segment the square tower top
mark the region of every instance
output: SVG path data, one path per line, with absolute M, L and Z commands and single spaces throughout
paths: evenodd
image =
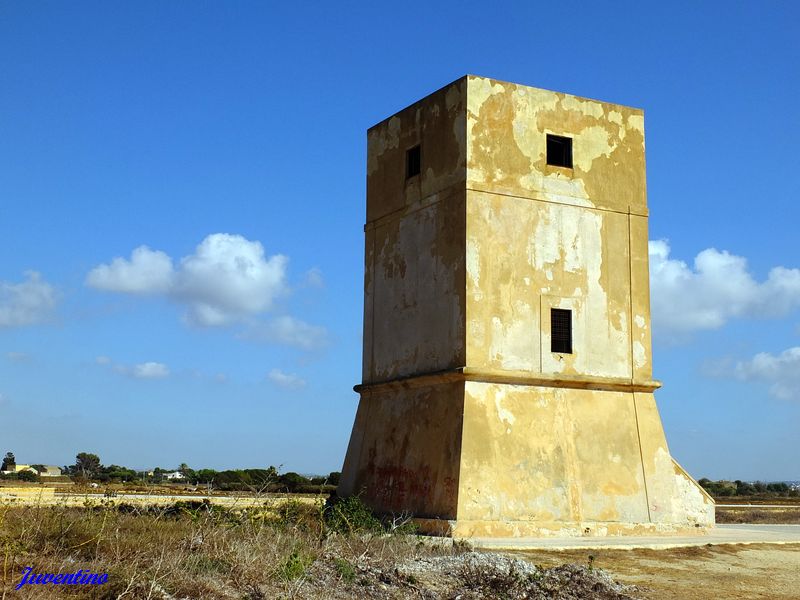
M 647 216 L 644 140 L 644 115 L 641 109 L 470 75 L 466 75 L 370 128 L 368 134 L 367 222 L 371 222 L 453 188 L 468 189 Z

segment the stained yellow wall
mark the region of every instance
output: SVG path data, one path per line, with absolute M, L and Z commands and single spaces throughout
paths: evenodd
M 368 133 L 367 208 L 365 267 L 364 347 L 362 377 L 363 382 L 378 382 L 422 372 L 435 371 L 463 365 L 465 350 L 464 265 L 466 144 L 465 139 L 465 102 L 466 80 L 459 80 L 371 128 Z M 422 173 L 406 180 L 406 150 L 421 144 Z
M 644 151 L 644 113 L 638 109 L 469 75 L 467 111 L 467 185 L 469 189 L 623 212 L 647 215 Z M 546 137 L 547 133 L 573 137 L 574 170 L 546 165 Z
M 644 165 L 643 115 L 640 110 L 476 77 L 468 77 L 467 126 L 467 364 L 472 367 L 649 380 L 651 367 L 648 267 Z M 573 310 L 574 354 L 550 353 L 550 308 L 565 308 Z M 572 137 L 574 169 L 546 165 L 546 137 L 548 133 Z
M 421 518 L 456 519 L 456 513 L 464 391 L 464 383 L 444 384 L 427 387 L 387 387 L 362 394 L 338 491 L 343 496 L 357 494 L 376 511 L 387 514 L 410 513 Z
M 456 536 L 581 535 L 683 531 L 713 524 L 713 502 L 671 457 L 652 393 L 660 384 L 652 381 L 643 114 L 641 110 L 468 75 L 369 129 L 368 136 L 364 349 L 361 397 L 339 488 L 340 495 L 358 494 L 379 513 L 413 512 L 427 528 Z M 573 354 L 550 352 L 550 308 L 573 310 Z M 571 169 L 546 165 L 546 134 L 572 137 L 574 165 Z M 406 150 L 421 145 L 422 173 L 406 180 Z
M 459 491 L 459 517 L 467 520 L 594 521 L 642 522 L 648 520 L 644 480 L 638 439 L 635 422 L 632 394 L 542 387 L 467 382 L 462 451 L 462 472 Z
M 464 240 L 465 192 L 455 190 L 446 195 L 436 195 L 425 205 L 366 229 L 365 324 L 364 333 L 363 382 L 377 382 L 418 373 L 453 368 L 464 364 L 465 347 Z
M 439 90 L 370 128 L 367 134 L 367 209 L 366 222 L 370 223 L 399 211 L 406 209 L 427 198 L 455 186 L 463 190 L 466 173 L 466 77 Z M 422 170 L 421 176 L 409 180 L 405 178 L 405 150 L 421 144 Z

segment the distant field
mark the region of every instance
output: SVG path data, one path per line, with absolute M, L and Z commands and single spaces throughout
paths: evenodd
M 769 507 L 758 508 L 744 507 L 740 508 L 716 507 L 716 522 L 727 524 L 800 524 L 800 505 L 777 508 Z
M 730 496 L 716 497 L 716 522 L 723 524 L 800 524 L 800 498 L 780 496 L 766 496 Z
M 187 493 L 177 494 L 162 490 L 149 493 L 117 493 L 107 496 L 103 491 L 93 490 L 58 489 L 51 487 L 33 485 L 22 487 L 14 487 L 6 486 L 0 487 L 0 505 L 82 507 L 102 504 L 111 505 L 127 504 L 137 506 L 164 506 L 180 502 L 200 502 L 207 501 L 214 505 L 229 508 L 246 508 L 256 506 L 270 506 L 285 501 L 289 496 L 282 494 L 233 493 L 208 495 Z M 322 497 L 307 495 L 291 495 L 291 500 L 303 503 L 324 502 Z
M 800 497 L 783 497 L 779 496 L 773 497 L 760 497 L 738 496 L 732 496 L 730 497 L 715 497 L 715 502 L 719 504 L 766 505 L 781 505 L 796 506 L 800 507 Z
M 311 503 L 324 501 L 327 495 L 254 493 L 250 492 L 215 492 L 209 495 L 200 490 L 188 490 L 181 486 L 137 487 L 116 486 L 104 488 L 94 488 L 58 485 L 54 486 L 30 484 L 14 486 L 0 485 L 0 504 L 81 506 L 100 503 L 142 505 L 166 505 L 179 501 L 202 501 L 206 499 L 213 504 L 230 508 L 243 508 L 255 506 L 268 506 L 289 498 Z M 800 499 L 781 497 L 717 497 L 716 519 L 718 523 L 787 524 L 800 524 Z

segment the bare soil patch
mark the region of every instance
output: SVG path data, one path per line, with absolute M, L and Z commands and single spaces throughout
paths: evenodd
M 514 555 L 544 566 L 567 563 L 592 564 L 608 572 L 612 577 L 620 582 L 636 586 L 636 596 L 648 600 L 708 600 L 746 599 L 797 600 L 800 596 L 800 545 L 761 545 L 721 545 L 659 550 L 588 550 L 555 552 L 531 551 L 513 553 Z

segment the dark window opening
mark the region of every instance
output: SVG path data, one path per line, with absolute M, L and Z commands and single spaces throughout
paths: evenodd
M 571 310 L 551 308 L 551 352 L 572 354 L 572 343 Z
M 406 180 L 420 174 L 421 166 L 421 159 L 420 146 L 418 145 L 407 150 L 406 155 Z
M 571 168 L 573 167 L 572 146 L 572 138 L 548 134 L 547 137 L 547 165 Z

